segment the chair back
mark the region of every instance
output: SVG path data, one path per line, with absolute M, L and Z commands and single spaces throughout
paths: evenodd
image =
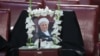
M 10 21 L 10 10 L 8 9 L 0 9 L 0 35 L 6 40 L 8 40 L 9 34 Z
M 56 4 L 58 4 L 58 1 L 56 0 L 43 0 L 44 2 L 44 3 L 41 4 L 44 5 L 45 2 L 45 4 L 45 6 L 49 6 L 50 9 L 54 9 L 56 6 Z M 59 3 L 61 4 L 79 4 L 79 1 L 77 0 L 70 0 L 72 1 L 68 0 L 61 0 Z
M 11 10 L 11 26 L 14 26 L 16 22 L 17 21 L 19 16 L 20 16 L 20 14 L 23 10 L 27 10 L 29 5 L 29 2 L 21 2 L 9 1 L 0 1 L 0 8 L 6 8 Z M 41 3 L 37 2 L 32 2 L 32 8 L 36 8 L 40 6 Z

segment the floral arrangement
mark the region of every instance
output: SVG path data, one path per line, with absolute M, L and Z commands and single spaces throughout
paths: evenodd
M 35 24 L 32 20 L 32 17 L 37 17 L 50 15 L 48 16 L 53 17 L 54 22 L 53 27 L 53 31 L 51 32 L 52 36 L 52 39 L 55 41 L 51 42 L 45 42 L 47 41 L 41 42 L 42 45 L 40 46 L 43 46 L 45 48 L 59 48 L 62 46 L 56 45 L 61 41 L 62 41 L 59 36 L 60 34 L 59 30 L 60 32 L 62 28 L 60 25 L 62 22 L 60 19 L 61 16 L 63 16 L 63 11 L 59 10 L 61 9 L 55 10 L 54 11 L 50 9 L 46 6 L 45 8 L 34 9 L 30 8 L 32 7 L 31 4 L 31 0 L 30 1 L 30 6 L 29 6 L 27 11 L 28 13 L 28 17 L 26 19 L 26 23 L 25 21 L 26 25 L 27 32 L 29 43 L 27 44 L 29 47 L 32 46 L 38 48 L 38 44 L 39 40 L 36 40 L 35 43 L 32 43 L 32 37 L 35 35 L 31 32 L 35 31 Z M 59 8 L 59 7 L 58 6 L 58 8 Z

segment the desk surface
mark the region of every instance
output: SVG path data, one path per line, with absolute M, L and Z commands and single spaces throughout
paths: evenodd
M 22 48 L 22 50 L 20 47 L 19 52 L 19 56 L 58 56 L 59 55 L 59 51 L 58 50 L 60 49 L 33 49 L 35 48 L 31 49 L 33 48 L 28 49 L 26 48 L 27 49 Z
M 41 48 L 43 49 L 39 48 L 32 47 L 22 46 L 24 47 L 20 47 L 19 50 L 59 50 L 59 48 Z

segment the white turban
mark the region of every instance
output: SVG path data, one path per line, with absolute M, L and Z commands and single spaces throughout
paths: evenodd
M 43 22 L 45 22 L 49 24 L 49 20 L 46 18 L 40 18 L 38 22 L 38 26 L 39 25 Z

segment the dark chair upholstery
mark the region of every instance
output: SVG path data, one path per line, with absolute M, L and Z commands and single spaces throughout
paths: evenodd
M 6 46 L 9 36 L 9 33 L 10 29 L 9 31 L 10 25 L 10 10 L 8 9 L 0 9 L 0 56 L 5 56 L 6 54 L 7 47 Z

